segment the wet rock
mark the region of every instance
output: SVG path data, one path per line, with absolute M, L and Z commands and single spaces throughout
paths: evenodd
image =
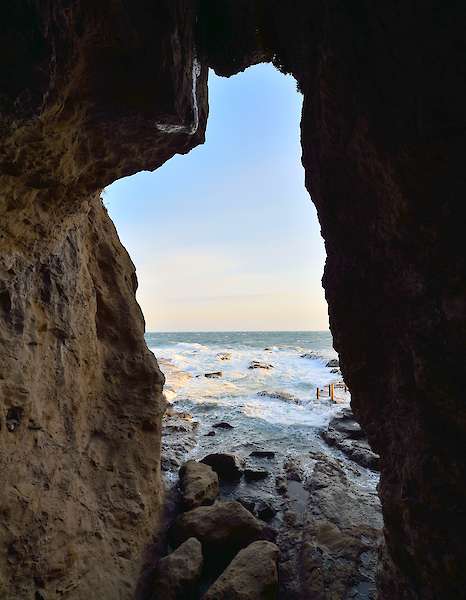
M 339 360 L 337 359 L 332 359 L 326 363 L 326 367 L 339 367 Z
M 276 452 L 272 451 L 254 450 L 256 451 L 251 452 L 250 455 L 252 457 L 259 458 L 272 459 L 275 457 L 275 453 Z
M 225 352 L 227 353 L 218 353 L 217 356 L 218 359 L 224 361 L 230 360 L 231 358 L 231 353 Z
M 212 437 L 216 435 L 216 432 L 214 431 L 210 431 L 204 435 L 206 436 L 204 437 Z
M 236 502 L 237 501 L 252 514 L 254 515 L 255 514 L 254 509 L 255 509 L 256 501 L 254 498 L 246 497 L 240 497 L 236 498 Z
M 252 361 L 249 366 L 248 368 L 251 369 L 261 369 L 268 370 L 274 368 L 273 365 L 256 361 Z
M 308 352 L 310 353 L 305 353 L 300 355 L 301 358 L 313 359 L 320 358 L 320 356 L 318 353 L 314 352 Z
M 251 514 L 246 508 L 236 501 L 218 501 L 213 506 L 200 507 L 179 516 L 172 530 L 172 539 L 176 546 L 191 537 L 195 537 L 201 542 L 205 555 L 222 562 L 228 562 L 240 550 L 254 541 L 262 539 L 268 535 L 265 525 Z
M 287 479 L 285 475 L 277 475 L 275 479 L 275 487 L 278 493 L 282 495 L 286 494 L 288 490 Z
M 201 462 L 210 466 L 218 475 L 220 479 L 231 481 L 239 480 L 243 473 L 243 461 L 236 455 L 228 453 L 212 453 L 203 458 Z
M 182 503 L 185 510 L 190 510 L 203 505 L 208 505 L 213 503 L 218 495 L 219 491 L 218 474 L 213 471 L 211 467 L 205 464 L 190 460 L 183 465 L 180 470 L 180 482 Z
M 254 512 L 260 520 L 268 521 L 272 519 L 277 513 L 277 509 L 271 503 L 264 500 L 259 500 L 254 507 Z
M 267 471 L 262 469 L 258 469 L 246 468 L 244 471 L 244 476 L 247 482 L 263 480 L 271 474 Z
M 209 378 L 220 378 L 223 376 L 223 372 L 221 371 L 217 371 L 217 372 L 204 373 L 204 377 Z
M 329 427 L 343 434 L 348 438 L 353 439 L 361 439 L 366 438 L 366 434 L 362 429 L 360 425 L 355 419 L 351 411 L 347 409 L 341 411 L 330 420 Z
M 226 422 L 220 422 L 213 425 L 213 428 L 224 429 L 232 429 L 234 428 L 230 423 Z
M 257 392 L 257 396 L 262 397 L 268 397 L 274 399 L 278 399 L 287 402 L 298 404 L 299 400 L 291 394 L 286 392 L 276 391 L 272 391 L 262 390 L 264 391 Z
M 193 420 L 192 415 L 186 412 L 177 412 L 173 407 L 169 407 L 164 416 L 162 422 L 162 440 L 161 467 L 163 471 L 177 471 L 181 466 L 185 460 L 188 452 L 194 448 L 197 442 L 197 434 L 198 422 Z
M 304 478 L 304 470 L 302 465 L 300 461 L 297 457 L 289 457 L 284 464 L 284 469 L 286 473 L 286 478 L 291 481 L 302 482 Z
M 272 600 L 277 597 L 278 587 L 278 577 L 277 562 L 279 554 L 279 548 L 274 544 L 267 541 L 257 541 L 240 551 L 220 577 L 214 583 L 205 595 L 202 600 Z
M 365 433 L 357 422 L 356 422 L 350 409 L 345 409 L 339 412 L 330 422 L 328 429 L 322 432 L 321 436 L 329 445 L 337 448 L 341 451 L 349 458 L 358 464 L 364 467 L 375 471 L 379 470 L 379 456 L 372 451 L 367 440 Z
M 187 600 L 195 594 L 201 575 L 203 564 L 202 545 L 196 538 L 191 537 L 183 543 L 171 554 L 161 559 L 158 565 L 154 579 L 153 586 L 154 593 L 151 600 Z
M 379 500 L 375 493 L 367 493 L 356 487 L 347 477 L 337 461 L 326 455 L 317 452 L 313 455 L 316 463 L 306 487 L 309 492 L 308 509 L 304 526 L 301 530 L 302 540 L 301 554 L 299 560 L 301 578 L 301 592 L 305 598 L 347 598 L 351 597 L 371 599 L 375 598 L 376 567 L 378 550 L 382 537 L 382 518 Z M 360 597 L 352 592 L 358 589 L 366 589 L 366 594 Z
M 341 371 L 337 368 L 332 368 L 334 369 L 331 369 L 330 373 L 333 374 L 339 374 L 340 372 Z

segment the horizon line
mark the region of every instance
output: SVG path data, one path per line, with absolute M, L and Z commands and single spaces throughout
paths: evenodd
M 150 333 L 291 333 L 314 332 L 327 332 L 331 333 L 330 329 L 287 329 L 283 330 L 267 329 L 262 329 L 234 330 L 227 329 L 223 330 L 164 330 L 166 331 L 158 330 L 149 330 L 145 331 L 145 334 Z

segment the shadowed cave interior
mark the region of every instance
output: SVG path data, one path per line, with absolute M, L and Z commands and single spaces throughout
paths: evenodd
M 116 179 L 157 166 L 203 142 L 207 115 L 207 69 L 229 76 L 253 64 L 269 60 L 295 77 L 304 98 L 301 133 L 306 185 L 317 208 L 327 252 L 324 283 L 334 341 L 352 397 L 352 408 L 381 459 L 379 492 L 384 518 L 384 546 L 379 560 L 378 598 L 422 599 L 459 598 L 464 594 L 465 409 L 459 368 L 465 345 L 465 264 L 460 206 L 466 185 L 464 174 L 464 7 L 425 3 L 421 6 L 330 2 L 164 2 L 66 3 L 56 0 L 42 4 L 23 2 L 0 9 L 1 89 L 0 318 L 1 491 L 0 496 L 0 598 L 132 598 L 137 585 L 145 550 L 161 526 L 160 445 L 163 377 L 145 342 L 143 317 L 135 300 L 136 280 L 133 266 L 101 204 L 100 191 Z M 303 579 L 315 598 L 326 598 L 325 581 L 304 568 Z

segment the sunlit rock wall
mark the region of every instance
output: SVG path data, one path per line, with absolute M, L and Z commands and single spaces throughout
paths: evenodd
M 53 2 L 39 3 L 20 2 L 0 8 L 1 133 L 0 242 L 0 573 L 0 598 L 7 600 L 133 598 L 146 546 L 157 532 L 162 494 L 160 478 L 160 421 L 164 406 L 162 394 L 163 376 L 143 339 L 144 320 L 135 298 L 137 281 L 134 268 L 99 198 L 100 189 L 117 178 L 158 166 L 177 152 L 183 153 L 203 141 L 207 109 L 206 72 L 197 62 L 193 28 L 195 16 L 190 2 Z

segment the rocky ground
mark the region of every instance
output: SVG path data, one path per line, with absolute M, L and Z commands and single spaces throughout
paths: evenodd
M 277 598 L 285 600 L 334 599 L 372 600 L 377 596 L 375 583 L 378 548 L 381 540 L 382 516 L 375 485 L 379 458 L 371 451 L 363 432 L 348 408 L 344 408 L 331 420 L 327 429 L 320 433 L 325 443 L 300 455 L 286 458 L 273 447 L 257 447 L 253 443 L 247 456 L 232 451 L 228 436 L 234 434 L 228 422 L 217 422 L 206 435 L 216 438 L 216 451 L 194 460 L 185 460 L 199 444 L 199 423 L 187 412 L 179 412 L 171 405 L 163 422 L 162 457 L 172 509 L 166 525 L 168 534 L 165 556 L 152 571 L 146 597 L 163 600 L 172 598 L 256 600 Z M 218 436 L 223 436 L 224 451 L 219 451 Z

